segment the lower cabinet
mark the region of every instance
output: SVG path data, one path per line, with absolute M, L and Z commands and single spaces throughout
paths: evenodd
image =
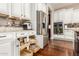
M 65 37 L 64 38 L 69 41 L 73 41 L 75 36 L 74 35 L 74 31 L 70 30 L 64 30 L 64 35 Z
M 54 35 L 54 39 L 62 40 L 73 41 L 74 39 L 74 31 L 70 30 L 64 30 L 64 34 L 60 35 L 62 34 L 56 35 Z
M 54 35 L 54 39 L 63 40 L 64 39 L 64 35 Z
M 48 42 L 48 37 L 46 36 L 41 35 L 37 35 L 36 38 L 38 42 L 38 44 L 42 50 L 44 47 L 45 47 Z

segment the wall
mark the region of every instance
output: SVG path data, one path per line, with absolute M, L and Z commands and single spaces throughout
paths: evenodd
M 31 6 L 31 18 L 32 28 L 36 33 L 36 26 L 37 28 L 36 23 L 36 9 L 37 7 L 35 3 L 32 3 Z
M 73 41 L 76 38 L 74 37 L 74 31 L 71 30 L 68 30 L 64 28 L 64 24 L 68 24 L 68 23 L 74 23 L 74 21 L 76 21 L 76 18 L 74 20 L 73 17 L 76 17 L 76 16 L 74 16 L 74 12 L 73 11 L 75 10 L 73 8 L 68 8 L 68 9 L 61 9 L 57 11 L 57 15 L 55 15 L 56 17 L 54 18 L 55 21 L 54 22 L 60 22 L 60 21 L 63 22 L 63 34 L 61 35 L 61 34 L 56 34 L 56 35 L 54 35 L 54 39 L 58 39 L 58 40 L 67 40 L 67 41 Z M 77 20 L 77 23 L 79 19 Z M 61 13 L 59 14 L 59 13 Z M 79 15 L 79 14 L 77 16 Z M 78 12 L 77 12 L 78 13 Z M 57 16 L 58 15 L 58 16 Z
M 54 17 L 54 9 L 52 9 L 51 14 L 51 39 L 54 39 L 54 35 L 53 37 L 54 34 L 53 31 L 53 27 L 54 21 L 53 23 Z

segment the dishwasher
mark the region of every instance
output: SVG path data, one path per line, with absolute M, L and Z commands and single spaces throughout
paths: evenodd
M 15 42 L 16 36 L 15 38 L 15 33 L 11 33 L 10 31 L 10 33 L 6 32 L 4 33 L 0 33 L 0 56 L 14 56 L 15 55 L 16 45 L 15 47 Z

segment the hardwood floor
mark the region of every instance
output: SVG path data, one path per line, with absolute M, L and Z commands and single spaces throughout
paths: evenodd
M 54 41 L 49 41 L 48 44 L 43 48 L 45 49 L 41 49 L 36 53 L 33 55 L 35 56 L 73 56 L 73 47 L 72 42 L 63 41 L 59 40 L 52 40 Z

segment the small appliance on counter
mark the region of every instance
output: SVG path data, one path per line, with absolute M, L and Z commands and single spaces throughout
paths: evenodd
M 27 20 L 22 24 L 23 30 L 31 30 L 32 29 L 32 25 L 30 21 L 28 20 L 27 22 Z

